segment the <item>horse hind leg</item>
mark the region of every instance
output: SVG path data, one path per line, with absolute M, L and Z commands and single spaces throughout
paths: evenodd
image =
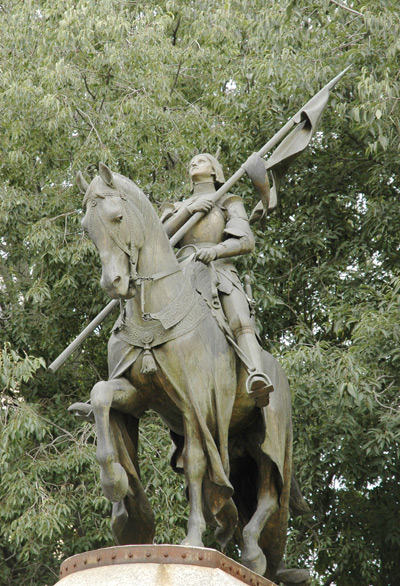
M 181 542 L 182 545 L 203 547 L 202 537 L 206 527 L 203 510 L 203 481 L 206 473 L 207 463 L 200 439 L 198 438 L 192 422 L 186 420 L 185 425 L 185 446 L 183 452 L 184 469 L 189 495 L 189 514 L 187 535 Z
M 119 378 L 109 381 L 99 381 L 93 388 L 91 394 L 91 404 L 96 425 L 97 439 L 97 450 L 96 454 L 100 467 L 100 479 L 104 494 L 111 502 L 120 502 L 127 494 L 129 486 L 127 474 L 124 469 L 116 460 L 117 460 L 110 432 L 110 409 L 118 396 L 118 403 L 123 403 L 121 396 L 126 396 L 127 403 L 131 397 L 132 393 L 136 392 L 135 388 L 124 378 Z
M 263 459 L 259 467 L 260 486 L 258 491 L 257 500 L 257 508 L 251 519 L 243 529 L 242 534 L 243 541 L 242 556 L 242 563 L 251 570 L 261 575 L 265 574 L 267 567 L 266 557 L 258 543 L 262 532 L 266 524 L 270 518 L 277 510 L 279 506 L 277 486 L 276 485 L 276 474 L 272 462 L 268 462 Z

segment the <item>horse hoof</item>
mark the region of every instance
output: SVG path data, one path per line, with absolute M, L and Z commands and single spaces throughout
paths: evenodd
M 123 467 L 119 463 L 114 463 L 112 467 L 113 471 L 113 475 L 105 475 L 104 471 L 101 471 L 100 476 L 101 483 L 104 494 L 109 501 L 114 502 L 118 502 L 124 499 L 127 494 L 129 487 L 128 477 Z
M 191 536 L 188 534 L 180 543 L 180 545 L 191 547 L 204 547 L 204 545 L 202 539 L 198 537 Z
M 244 566 L 258 574 L 262 576 L 266 573 L 267 565 L 266 558 L 263 552 L 259 546 L 257 546 L 257 551 L 255 557 L 251 556 L 251 559 L 249 559 L 250 556 L 246 554 L 247 553 L 243 549 L 241 562 Z
M 286 586 L 307 586 L 310 584 L 311 580 L 308 570 L 302 569 L 291 569 L 283 568 L 277 572 L 275 579 L 280 582 L 281 582 Z

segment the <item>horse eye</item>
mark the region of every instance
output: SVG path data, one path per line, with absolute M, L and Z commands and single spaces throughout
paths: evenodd
M 119 223 L 122 222 L 123 218 L 123 216 L 124 215 L 120 214 L 119 215 L 115 217 L 115 221 Z

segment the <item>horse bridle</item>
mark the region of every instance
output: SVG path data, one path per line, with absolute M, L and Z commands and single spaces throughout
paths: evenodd
M 179 264 L 148 276 L 139 275 L 137 271 L 137 266 L 139 254 L 139 248 L 133 245 L 131 211 L 128 203 L 127 198 L 118 191 L 102 194 L 103 195 L 96 194 L 91 200 L 92 207 L 97 210 L 97 214 L 106 232 L 118 247 L 121 250 L 128 256 L 130 269 L 129 284 L 140 288 L 141 312 L 143 320 L 149 320 L 156 319 L 153 315 L 145 311 L 145 296 L 144 285 L 145 281 L 156 281 L 183 270 Z M 97 204 L 96 198 L 104 198 L 111 195 L 120 197 L 125 211 L 129 219 L 130 239 L 130 246 L 128 247 L 109 227 L 103 217 Z M 139 210 L 136 209 L 136 216 L 140 224 L 143 231 L 145 231 L 144 223 Z M 121 304 L 121 313 L 124 318 L 125 312 Z M 89 225 L 91 226 L 93 217 L 89 217 Z M 129 204 L 136 208 L 131 201 Z

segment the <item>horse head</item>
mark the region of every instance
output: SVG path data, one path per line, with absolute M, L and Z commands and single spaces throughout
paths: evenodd
M 140 190 L 133 182 L 118 173 L 113 173 L 105 164 L 99 163 L 99 176 L 95 177 L 89 186 L 79 171 L 77 178 L 77 183 L 80 189 L 85 195 L 82 206 L 86 213 L 81 225 L 93 241 L 100 255 L 102 267 L 101 285 L 113 299 L 130 299 L 136 294 L 135 283 L 139 253 L 144 243 L 145 227 L 143 216 L 137 206 L 137 202 Z

